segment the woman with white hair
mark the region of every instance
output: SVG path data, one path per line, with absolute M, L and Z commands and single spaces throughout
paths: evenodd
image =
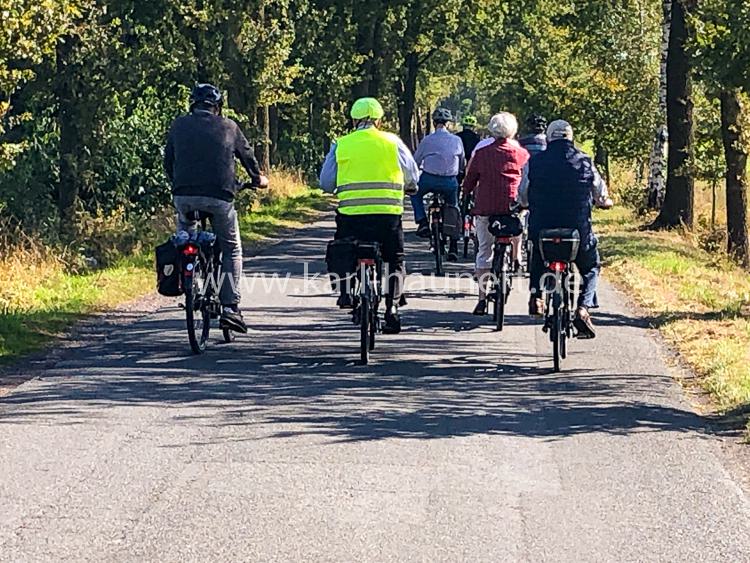
M 519 128 L 515 115 L 502 111 L 491 118 L 488 129 L 494 140 L 491 144 L 478 148 L 468 166 L 463 186 L 465 195 L 474 194 L 475 202 L 473 213 L 477 218 L 476 225 L 478 240 L 478 248 L 475 267 L 475 276 L 479 283 L 479 299 L 474 311 L 474 315 L 485 315 L 487 311 L 487 283 L 492 266 L 494 238 L 489 231 L 489 217 L 496 215 L 506 215 L 510 213 L 511 206 L 516 199 L 524 167 L 529 158 L 529 153 L 513 140 Z

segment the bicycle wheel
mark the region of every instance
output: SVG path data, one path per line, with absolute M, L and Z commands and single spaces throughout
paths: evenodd
M 503 330 L 504 325 L 505 307 L 507 299 L 506 290 L 507 287 L 504 280 L 502 279 L 496 281 L 497 291 L 496 289 L 495 310 L 495 316 L 496 330 L 499 332 Z M 505 277 L 504 273 L 501 272 L 501 277 Z
M 367 365 L 369 361 L 370 341 L 370 327 L 371 321 L 369 297 L 363 297 L 360 304 L 360 338 L 361 360 L 362 365 Z
M 222 329 L 223 339 L 225 343 L 231 343 L 235 341 L 236 339 L 236 334 L 235 332 L 228 329 Z
M 375 349 L 375 343 L 377 323 L 376 321 L 377 311 L 377 301 L 370 309 L 369 337 L 369 350 L 371 351 Z
M 202 280 L 200 263 L 196 262 L 192 277 L 192 283 L 185 283 L 185 305 L 187 328 L 190 345 L 194 354 L 201 354 L 205 351 L 210 330 L 210 313 L 208 305 L 202 295 Z
M 560 372 L 561 368 L 561 346 L 564 346 L 563 341 L 564 336 L 562 334 L 562 309 L 560 306 L 556 306 L 552 321 L 551 333 L 551 337 L 553 345 L 553 372 Z
M 464 259 L 468 258 L 469 240 L 471 239 L 467 236 L 466 235 L 463 239 L 463 257 Z
M 443 258 L 442 253 L 443 251 L 440 233 L 439 221 L 433 220 L 432 225 L 432 237 L 436 266 L 436 275 L 441 276 L 443 272 L 442 262 Z

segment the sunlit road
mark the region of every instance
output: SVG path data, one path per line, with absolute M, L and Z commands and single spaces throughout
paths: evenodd
M 471 285 L 425 288 L 420 274 L 431 266 L 424 243 L 409 236 L 411 291 L 403 335 L 380 338 L 370 367 L 358 367 L 358 335 L 323 283 L 305 285 L 302 260 L 310 259 L 312 272 L 323 270 L 322 255 L 333 226 L 331 221 L 311 226 L 245 263 L 247 274 L 292 272 L 287 286 L 266 289 L 260 279 L 244 295 L 252 334 L 228 346 L 213 341 L 205 357 L 189 356 L 180 310 L 172 306 L 71 351 L 53 368 L 0 399 L 0 561 L 8 561 L 592 561 L 750 561 L 750 503 L 718 438 L 710 434 L 667 372 L 657 341 L 608 286 L 602 287 L 597 340 L 574 343 L 564 374 L 551 374 L 550 344 L 525 315 L 526 294 L 519 290 L 512 296 L 509 325 L 501 335 L 469 314 L 474 305 Z

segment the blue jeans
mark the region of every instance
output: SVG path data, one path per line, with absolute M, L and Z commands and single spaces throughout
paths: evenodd
M 581 277 L 581 289 L 578 300 L 578 306 L 588 308 L 598 308 L 597 291 L 601 268 L 600 257 L 597 246 L 593 245 L 587 250 L 580 249 L 575 262 Z M 537 244 L 534 244 L 530 270 L 530 287 L 532 295 L 536 297 L 542 297 L 542 292 L 539 286 L 545 270 L 544 264 Z
M 424 196 L 429 193 L 438 193 L 442 195 L 447 205 L 458 208 L 458 182 L 456 176 L 438 176 L 427 173 L 422 173 L 419 182 L 419 189 L 417 193 L 411 197 L 412 206 L 417 224 L 427 218 L 424 202 Z

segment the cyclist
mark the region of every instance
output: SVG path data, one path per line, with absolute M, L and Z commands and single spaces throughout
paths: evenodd
M 528 178 L 524 178 L 519 195 L 519 203 L 530 208 L 529 235 L 533 241 L 537 240 L 541 230 L 551 228 L 576 228 L 581 236 L 581 245 L 575 262 L 582 278 L 582 284 L 574 324 L 580 338 L 595 338 L 595 332 L 589 310 L 598 306 L 596 294 L 601 265 L 597 245 L 597 239 L 593 232 L 591 215 L 593 204 L 606 209 L 612 206 L 607 187 L 590 158 L 573 144 L 573 129 L 567 121 L 559 120 L 551 123 L 547 130 L 548 148 L 529 161 Z M 543 314 L 541 279 L 545 268 L 537 245 L 534 245 L 530 274 L 531 281 L 530 314 L 536 316 Z
M 423 198 L 427 193 L 438 193 L 443 196 L 446 205 L 458 208 L 458 175 L 465 167 L 465 155 L 462 140 L 448 131 L 448 125 L 454 119 L 450 110 L 443 108 L 437 108 L 432 117 L 435 128 L 435 132 L 425 137 L 418 146 L 414 158 L 423 171 L 419 181 L 419 190 L 411 199 L 415 217 L 418 226 L 417 235 L 424 238 L 430 238 L 430 230 Z M 457 260 L 458 241 L 451 238 L 448 256 L 448 260 Z
M 526 149 L 532 157 L 547 149 L 547 144 L 546 132 L 547 126 L 547 120 L 542 116 L 538 114 L 531 114 L 525 122 L 526 134 L 518 140 L 520 145 Z
M 487 284 L 493 261 L 493 251 L 495 239 L 489 231 L 489 216 L 510 214 L 511 205 L 516 199 L 524 167 L 529 158 L 527 151 L 511 141 L 517 132 L 518 124 L 514 115 L 504 112 L 493 116 L 488 126 L 488 130 L 494 139 L 493 143 L 477 150 L 469 164 L 463 186 L 465 195 L 475 193 L 475 204 L 472 212 L 477 216 L 476 225 L 478 244 L 475 268 L 475 277 L 479 284 L 479 299 L 474 311 L 474 315 L 485 315 L 487 311 Z
M 464 153 L 467 159 L 471 156 L 475 148 L 481 139 L 476 130 L 478 123 L 477 118 L 472 115 L 467 115 L 463 117 L 461 124 L 463 129 L 456 135 L 461 139 L 464 149 Z
M 266 187 L 269 181 L 261 172 L 248 141 L 235 121 L 221 116 L 223 98 L 219 89 L 209 84 L 197 84 L 190 96 L 190 113 L 177 119 L 172 123 L 165 148 L 164 163 L 166 173 L 172 185 L 173 201 L 178 213 L 178 230 L 195 232 L 197 222 L 190 216 L 197 210 L 212 214 L 211 222 L 223 255 L 222 270 L 227 274 L 220 289 L 220 299 L 222 306 L 221 327 L 246 334 L 247 328 L 240 310 L 240 280 L 242 272 L 242 250 L 237 213 L 233 203 L 238 187 L 235 158 L 239 160 L 255 186 Z
M 404 269 L 404 240 L 402 220 L 404 190 L 414 194 L 419 177 L 419 170 L 408 148 L 397 136 L 378 129 L 385 112 L 381 105 L 375 98 L 361 98 L 353 104 L 350 115 L 354 123 L 354 131 L 337 140 L 326 157 L 320 176 L 320 185 L 325 191 L 338 194 L 339 204 L 336 217 L 337 239 L 349 238 L 380 243 L 384 261 L 388 267 L 388 287 L 384 333 L 395 334 L 401 332 L 401 322 L 397 307 L 402 292 Z M 350 308 L 352 304 L 348 288 L 341 283 L 341 293 L 337 305 L 342 308 Z

